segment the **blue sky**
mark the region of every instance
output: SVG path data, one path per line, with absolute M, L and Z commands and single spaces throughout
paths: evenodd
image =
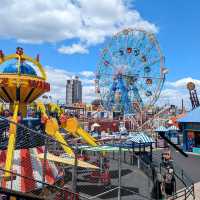
M 173 0 L 167 0 L 163 1 L 157 0 L 135 0 L 135 7 L 145 19 L 147 19 L 157 25 L 160 31 L 157 35 L 160 45 L 166 58 L 166 66 L 169 68 L 170 72 L 168 76 L 168 80 L 176 80 L 185 77 L 190 76 L 199 80 L 200 76 L 200 72 L 199 68 L 200 64 L 200 59 L 198 59 L 200 50 L 200 44 L 199 46 L 200 37 L 199 39 L 200 31 L 200 11 L 199 13 L 200 5 L 200 1 L 196 0 L 191 1 Z
M 28 1 L 24 0 L 19 1 L 15 0 L 2 0 L 2 7 L 0 11 L 1 22 L 0 31 L 0 46 L 6 54 L 13 53 L 16 46 L 22 46 L 27 54 L 34 56 L 39 53 L 41 57 L 41 63 L 46 67 L 52 87 L 52 95 L 64 99 L 64 91 L 65 79 L 73 74 L 79 74 L 84 83 L 84 90 L 85 100 L 90 102 L 94 97 L 94 87 L 92 81 L 93 77 L 92 73 L 84 73 L 84 71 L 95 71 L 99 56 L 99 52 L 111 35 L 126 27 L 138 27 L 155 32 L 161 48 L 165 57 L 165 64 L 169 71 L 165 88 L 161 96 L 161 98 L 174 103 L 176 94 L 181 98 L 189 98 L 185 86 L 188 80 L 193 80 L 200 88 L 200 74 L 199 70 L 200 64 L 199 56 L 200 48 L 199 42 L 200 30 L 200 11 L 200 2 L 197 0 L 190 1 L 176 0 L 167 0 L 163 1 L 159 0 L 102 0 L 100 5 L 99 0 L 76 0 L 72 1 L 68 0 L 53 1 L 49 0 L 44 1 L 36 0 L 32 0 Z M 62 87 L 62 94 L 57 95 L 56 90 Z

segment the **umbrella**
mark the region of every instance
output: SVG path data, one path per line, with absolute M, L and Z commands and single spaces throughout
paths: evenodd
M 162 126 L 158 127 L 155 131 L 156 132 L 167 132 L 168 130 L 166 127 Z
M 154 141 L 152 138 L 144 133 L 138 133 L 140 134 L 136 134 L 130 137 L 127 141 L 135 142 L 136 143 L 153 143 Z
M 178 131 L 179 129 L 179 128 L 173 125 L 174 126 L 170 126 L 168 129 L 168 131 Z
M 94 130 L 95 127 L 99 127 L 101 126 L 97 123 L 95 123 L 91 125 L 91 130 Z

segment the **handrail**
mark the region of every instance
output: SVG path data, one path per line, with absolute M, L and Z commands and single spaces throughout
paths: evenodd
M 194 184 L 192 180 L 185 174 L 184 170 L 178 167 L 178 165 L 173 163 L 173 165 L 174 175 L 182 182 L 185 187 L 178 191 L 174 193 L 174 194 L 170 197 L 174 200 L 184 196 L 185 198 L 183 199 L 187 200 L 190 196 L 191 194 L 194 200 L 195 195 L 194 192 Z M 177 174 L 177 170 L 181 170 L 179 172 L 181 171 L 181 177 L 180 177 L 178 172 Z M 162 168 L 162 166 L 160 162 L 160 171 Z M 183 193 L 181 196 L 178 194 Z M 185 179 L 184 177 L 185 175 Z

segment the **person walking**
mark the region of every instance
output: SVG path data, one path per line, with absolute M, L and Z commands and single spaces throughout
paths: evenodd
M 175 191 L 175 181 L 174 172 L 172 168 L 169 168 L 167 172 L 164 176 L 164 180 L 165 192 L 167 196 L 172 196 L 172 195 Z

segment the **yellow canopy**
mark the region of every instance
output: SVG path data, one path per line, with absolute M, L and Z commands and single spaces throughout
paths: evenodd
M 50 153 L 47 153 L 47 160 L 50 161 L 51 161 L 64 164 L 70 165 L 74 166 L 75 160 L 74 158 L 69 158 L 71 157 L 64 158 L 57 156 L 54 155 Z M 80 160 L 77 160 L 77 166 L 80 167 L 85 168 L 96 169 L 100 169 L 94 165 L 91 164 Z M 37 158 L 42 159 L 44 159 L 44 154 L 39 154 L 38 153 Z

